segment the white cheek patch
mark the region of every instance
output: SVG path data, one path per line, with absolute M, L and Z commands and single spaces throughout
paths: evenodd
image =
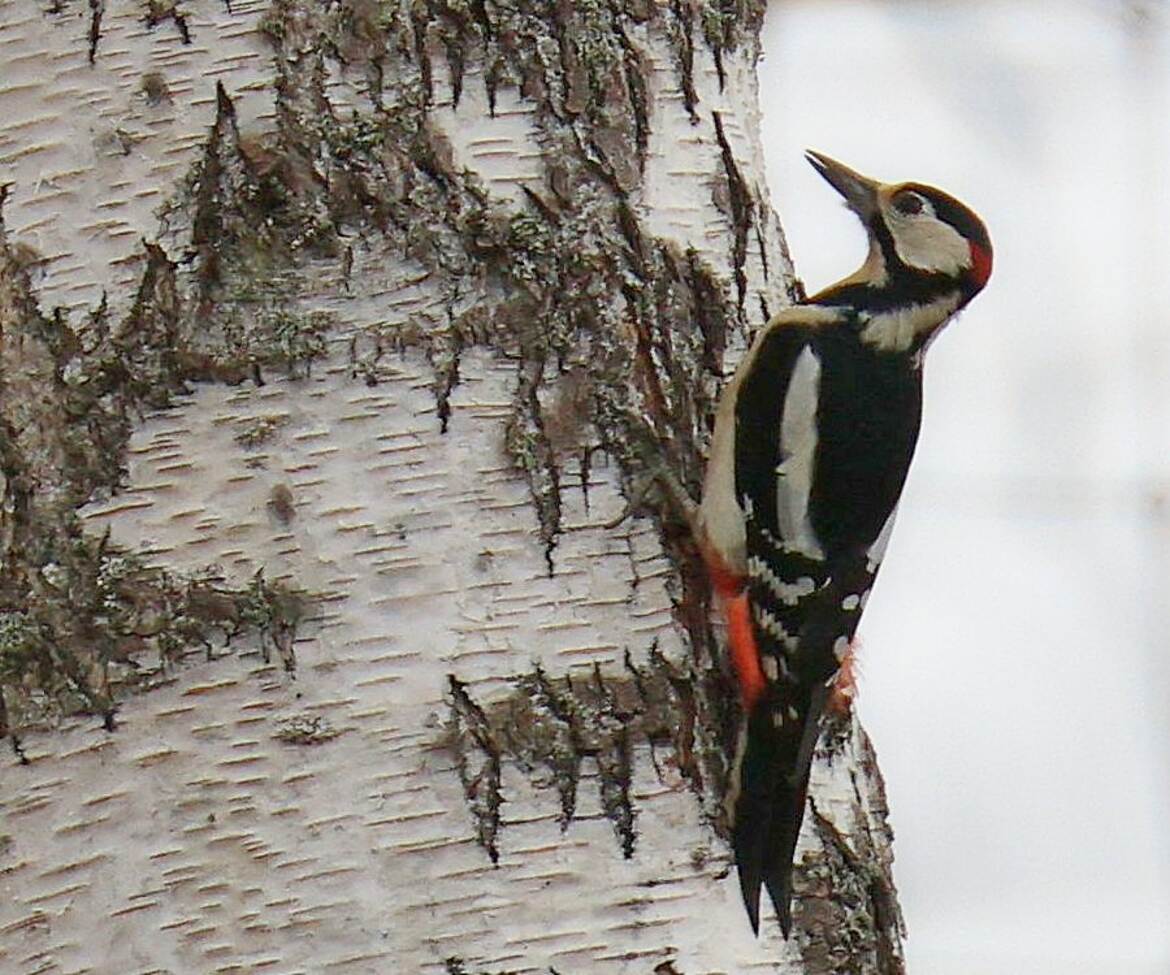
M 971 255 L 969 243 L 955 228 L 927 213 L 909 217 L 890 207 L 883 212 L 893 239 L 896 252 L 903 263 L 912 268 L 954 276 L 971 267 Z

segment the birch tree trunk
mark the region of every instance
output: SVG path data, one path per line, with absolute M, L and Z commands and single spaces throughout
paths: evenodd
M 0 730 L 11 746 L 0 770 L 0 969 L 6 972 L 634 973 L 903 971 L 885 800 L 871 747 L 856 723 L 833 728 L 820 745 L 797 870 L 796 936 L 751 938 L 730 860 L 721 799 L 738 716 L 700 563 L 678 515 L 645 484 L 647 472 L 665 466 L 697 495 L 713 401 L 750 333 L 793 296 L 794 277 L 763 180 L 755 74 L 763 3 L 752 0 L 25 0 L 0 4 L 0 182 L 6 184 L 0 228 Z M 612 526 L 631 498 L 637 512 Z

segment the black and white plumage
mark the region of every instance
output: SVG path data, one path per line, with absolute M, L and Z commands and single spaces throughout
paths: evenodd
M 808 159 L 842 195 L 867 229 L 870 253 L 858 272 L 778 315 L 761 331 L 721 398 L 699 519 L 700 543 L 727 617 L 731 658 L 741 689 L 746 719 L 733 794 L 734 849 L 744 902 L 754 931 L 758 930 L 760 886 L 766 886 L 786 937 L 791 929 L 792 862 L 804 811 L 809 770 L 823 715 L 881 561 L 918 436 L 922 403 L 922 359 L 927 346 L 947 321 L 982 289 L 990 275 L 992 250 L 980 218 L 947 194 L 919 183 L 881 185 L 822 155 L 809 152 Z

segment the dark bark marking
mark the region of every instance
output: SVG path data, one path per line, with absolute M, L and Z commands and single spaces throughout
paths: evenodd
M 632 759 L 632 743 L 628 724 L 634 714 L 620 708 L 615 696 L 603 680 L 599 664 L 595 662 L 593 674 L 594 689 L 597 701 L 597 720 L 601 734 L 597 760 L 600 774 L 602 804 L 606 814 L 613 824 L 625 858 L 631 858 L 636 844 L 635 817 L 630 791 L 633 770 Z
M 530 682 L 521 680 L 518 686 L 523 689 L 527 685 L 536 713 L 529 717 L 529 729 L 535 730 L 541 711 L 547 713 L 549 721 L 548 738 L 543 742 L 535 735 L 529 740 L 526 750 L 516 752 L 520 756 L 526 751 L 549 768 L 553 775 L 561 806 L 560 825 L 564 832 L 575 814 L 578 784 L 580 779 L 582 759 L 587 750 L 580 716 L 570 685 L 566 684 L 565 695 L 561 694 L 540 668 L 536 666 Z
M 101 32 L 101 23 L 104 12 L 104 0 L 89 0 L 90 12 L 90 20 L 88 32 L 88 60 L 91 65 L 95 64 L 97 48 L 100 40 Z
M 689 283 L 694 295 L 695 320 L 703 338 L 703 364 L 709 372 L 716 375 L 720 374 L 729 333 L 732 326 L 725 313 L 722 291 L 717 280 L 710 270 L 699 259 L 694 249 L 687 251 L 687 267 Z
M 505 442 L 511 455 L 525 475 L 537 514 L 549 577 L 554 574 L 553 554 L 561 528 L 562 510 L 560 487 L 560 467 L 546 432 L 542 406 L 539 397 L 544 371 L 544 362 L 530 361 L 522 364 L 511 416 L 505 430 Z
M 429 107 L 433 102 L 434 96 L 432 66 L 429 52 L 427 48 L 427 37 L 429 26 L 431 21 L 428 9 L 422 4 L 414 4 L 411 14 L 414 38 L 414 51 L 425 98 L 424 104 Z
M 452 726 L 458 772 L 475 821 L 477 840 L 487 852 L 493 864 L 498 864 L 499 854 L 497 840 L 500 827 L 500 808 L 503 802 L 501 791 L 501 765 L 499 747 L 493 735 L 485 712 L 469 695 L 464 684 L 451 674 L 449 681 Z
M 650 743 L 656 768 L 660 768 L 653 750 L 665 744 L 672 748 L 673 760 L 697 796 L 703 799 L 701 775 L 696 772 L 698 750 L 716 747 L 714 735 L 697 732 L 693 673 L 671 663 L 653 647 L 646 665 L 638 668 L 627 653 L 624 674 L 605 674 L 596 666 L 590 679 L 554 681 L 539 667 L 516 680 L 509 696 L 486 707 L 476 704 L 462 683 L 451 676 L 452 712 L 450 746 L 454 751 L 469 803 L 478 824 L 493 807 L 480 789 L 484 754 L 499 762 L 508 757 L 538 784 L 553 786 L 559 796 L 561 830 L 568 829 L 575 815 L 583 760 L 591 757 L 597 764 L 602 808 L 613 826 L 622 856 L 631 857 L 637 844 L 637 813 L 631 789 L 634 770 L 634 746 L 640 742 Z M 491 771 L 487 778 L 495 782 L 499 771 Z
M 144 16 L 144 20 L 148 28 L 152 29 L 165 20 L 169 20 L 173 22 L 180 35 L 183 44 L 188 45 L 192 43 L 192 38 L 186 16 L 179 7 L 177 0 L 147 0 L 147 11 Z
M 649 137 L 650 100 L 645 78 L 647 67 L 624 27 L 622 17 L 626 15 L 616 0 L 611 0 L 612 27 L 622 49 L 622 57 L 629 108 L 633 121 L 639 173 L 644 173 Z
M 754 221 L 754 231 L 761 263 L 762 271 L 765 283 L 769 280 L 769 264 L 765 236 L 766 227 L 769 217 L 768 209 L 764 206 L 762 195 L 757 186 L 753 199 L 754 210 L 760 217 Z
M 437 364 L 437 388 L 436 393 L 437 409 L 441 434 L 447 434 L 451 413 L 450 398 L 460 379 L 460 364 L 464 346 L 464 339 L 461 329 L 455 324 L 453 314 L 449 309 L 448 316 L 450 327 L 447 347 L 439 358 L 441 364 Z
M 671 0 L 671 7 L 677 27 L 675 31 L 678 54 L 678 67 L 680 87 L 683 95 L 684 106 L 691 120 L 692 125 L 698 125 L 700 120 L 697 110 L 698 98 L 694 83 L 694 24 L 693 11 L 689 0 Z
M 798 876 L 796 908 L 797 924 L 806 933 L 799 945 L 806 970 L 814 975 L 830 975 L 860 961 L 877 975 L 906 975 L 901 955 L 901 921 L 892 884 L 881 861 L 864 834 L 844 837 L 833 822 L 817 809 L 815 801 L 810 797 L 811 818 L 821 846 L 819 851 L 806 853 Z
M 737 291 L 739 311 L 742 317 L 747 291 L 747 282 L 745 268 L 747 249 L 747 236 L 754 217 L 754 203 L 739 168 L 728 140 L 725 134 L 721 116 L 718 112 L 712 112 L 717 139 L 720 146 L 723 165 L 728 187 L 733 236 L 732 260 Z

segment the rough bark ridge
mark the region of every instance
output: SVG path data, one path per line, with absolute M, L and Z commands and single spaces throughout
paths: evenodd
M 862 732 L 847 726 L 822 745 L 793 946 L 709 934 L 744 929 L 728 867 L 719 806 L 734 714 L 696 553 L 669 509 L 649 496 L 646 519 L 599 527 L 659 464 L 695 491 L 724 357 L 791 294 L 792 272 L 764 190 L 754 121 L 758 2 L 417 2 L 127 3 L 4 11 L 15 43 L 53 45 L 92 74 L 28 96 L 34 107 L 101 91 L 88 145 L 101 221 L 58 227 L 45 219 L 85 177 L 61 138 L 38 140 L 36 110 L 0 129 L 0 159 L 11 166 L 7 231 L 0 222 L 0 545 L 0 725 L 14 747 L 0 798 L 0 960 L 22 969 L 251 971 L 269 964 L 335 971 L 701 971 L 730 965 L 816 972 L 900 970 L 900 922 L 889 879 L 890 843 L 879 775 Z M 104 954 L 85 933 L 94 918 L 124 933 Z M 133 166 L 163 192 L 134 194 Z M 155 223 L 137 197 L 163 202 Z M 22 179 L 24 158 L 49 180 Z M 97 713 L 105 729 L 67 717 Z

